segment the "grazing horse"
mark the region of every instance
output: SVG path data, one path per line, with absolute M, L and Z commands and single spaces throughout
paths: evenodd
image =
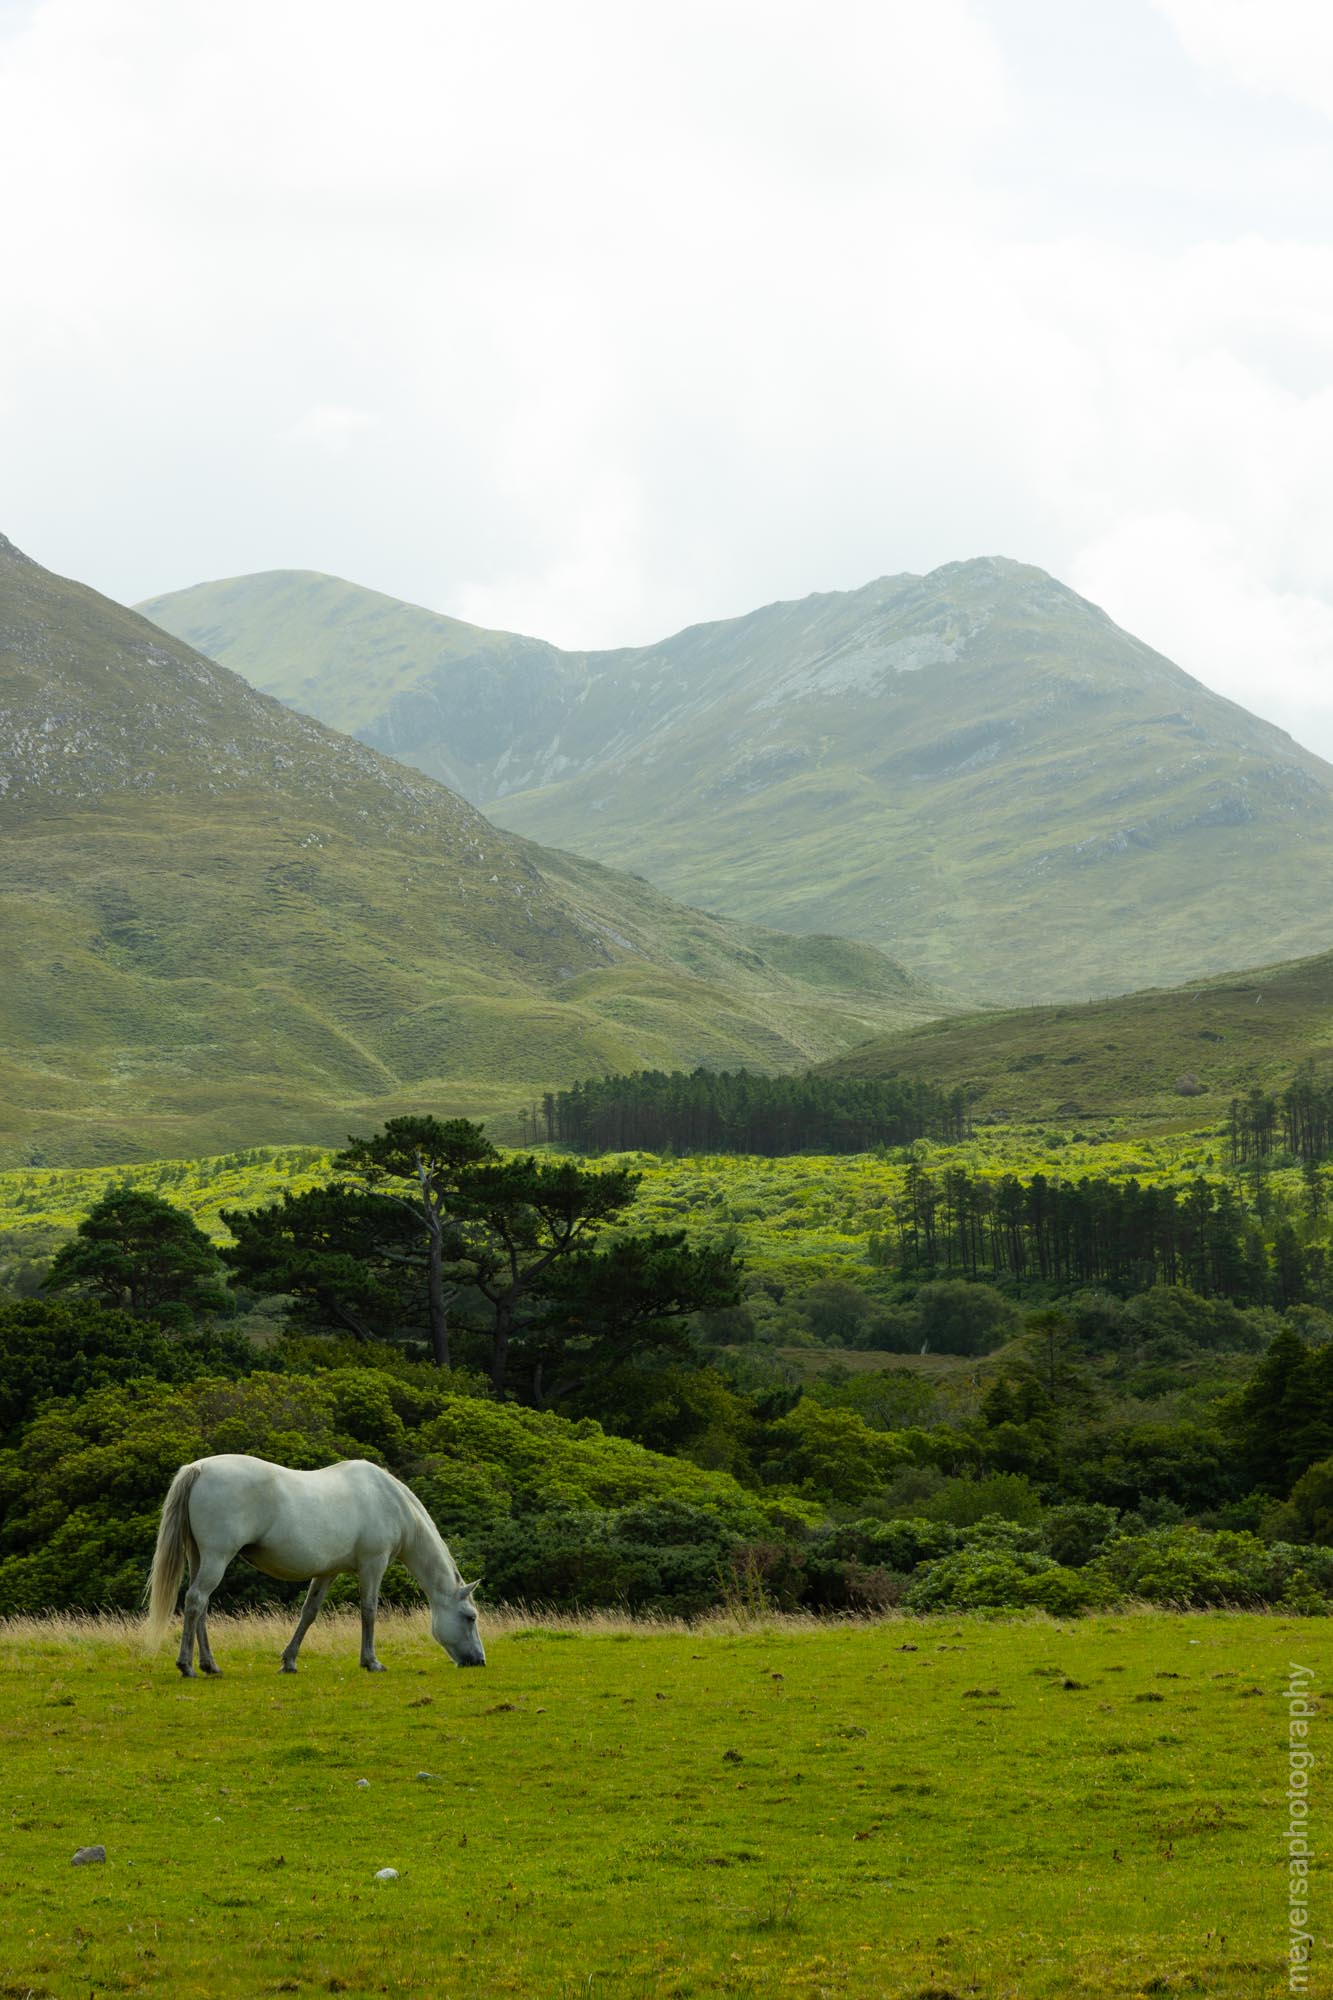
M 475 1584 L 465 1584 L 429 1513 L 409 1488 L 381 1467 L 363 1460 L 344 1461 L 314 1471 L 294 1470 L 246 1455 L 221 1454 L 184 1465 L 173 1478 L 163 1508 L 148 1590 L 147 1636 L 158 1644 L 171 1622 L 183 1573 L 189 1569 L 178 1669 L 191 1678 L 196 1640 L 202 1672 L 218 1674 L 205 1626 L 209 1599 L 237 1554 L 264 1574 L 285 1581 L 311 1580 L 298 1624 L 281 1657 L 281 1671 L 296 1672 L 298 1650 L 336 1575 L 349 1570 L 358 1576 L 362 1618 L 361 1667 L 381 1672 L 374 1648 L 374 1630 L 380 1583 L 390 1561 L 401 1560 L 422 1586 L 430 1603 L 432 1632 L 457 1666 L 486 1664 L 473 1599 Z

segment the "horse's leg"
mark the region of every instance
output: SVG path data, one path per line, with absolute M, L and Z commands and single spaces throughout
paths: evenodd
M 281 1657 L 281 1671 L 291 1673 L 297 1671 L 297 1656 L 304 1637 L 320 1611 L 336 1574 L 335 1572 L 312 1579 L 297 1626 Z
M 374 1672 L 383 1670 L 375 1655 L 374 1638 L 379 1589 L 387 1563 L 387 1557 L 373 1559 L 358 1571 L 362 1632 L 360 1663 L 362 1668 Z
M 209 1598 L 224 1574 L 230 1557 L 201 1552 L 186 1592 L 182 1640 L 177 1662 L 180 1673 L 186 1677 L 194 1677 L 193 1659 L 195 1643 L 206 1618 Z M 201 1647 L 201 1664 L 206 1672 L 218 1672 L 209 1650 L 205 1633 Z
M 217 1665 L 211 1650 L 207 1629 L 206 1613 L 198 1619 L 196 1630 L 200 1670 L 206 1675 L 219 1676 L 222 1670 Z

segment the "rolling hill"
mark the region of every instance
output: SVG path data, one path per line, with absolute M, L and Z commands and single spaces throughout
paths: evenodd
M 1279 1092 L 1305 1064 L 1325 1076 L 1333 1066 L 1333 952 L 1164 990 L 1152 990 L 1089 1003 L 963 1015 L 887 1035 L 819 1066 L 830 1073 L 860 1076 L 907 1075 L 968 1089 L 978 1119 L 1058 1122 L 1064 1127 L 1122 1117 L 1141 1127 L 1198 1127 L 1225 1117 L 1230 1100 L 1256 1085 Z
M 509 1115 L 535 1092 L 605 1068 L 709 1062 L 785 1068 L 828 1054 L 890 1024 L 931 1014 L 940 1003 L 873 948 L 829 937 L 781 937 L 683 908 L 641 881 L 500 831 L 444 786 L 283 706 L 125 608 L 43 569 L 0 538 L 0 938 L 0 1163 L 83 1163 L 212 1151 L 261 1140 L 338 1140 L 348 1128 L 408 1106 Z
M 1317 951 L 1333 942 L 1333 769 L 1278 729 L 1216 695 L 1038 568 L 989 558 L 819 596 L 692 628 L 650 647 L 597 654 L 563 653 L 539 641 L 484 631 L 314 573 L 278 572 L 193 587 L 142 607 L 157 623 L 224 660 L 261 688 L 441 777 L 519 831 L 641 872 L 675 893 L 752 922 L 856 936 L 977 1002 L 1089 997 Z

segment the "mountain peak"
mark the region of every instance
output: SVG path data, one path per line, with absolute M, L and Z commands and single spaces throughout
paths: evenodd
M 1052 584 L 1056 581 L 1048 572 L 1036 566 L 1003 555 L 992 555 L 954 560 L 936 567 L 925 574 L 923 580 L 930 582 L 946 582 L 953 579 L 966 580 L 983 580 L 988 577 L 1004 580 L 1016 578 L 1035 578 Z
M 310 586 L 275 604 L 263 579 L 156 601 L 152 615 L 264 688 L 441 777 L 524 833 L 635 871 L 707 906 L 793 931 L 839 931 L 874 943 L 945 987 L 991 998 L 1078 997 L 1212 973 L 1259 956 L 1286 957 L 1327 944 L 1326 857 L 1333 865 L 1333 770 L 1276 729 L 1215 694 L 1040 567 L 994 553 L 775 604 L 617 652 L 560 654 L 536 641 L 468 629 L 347 586 Z

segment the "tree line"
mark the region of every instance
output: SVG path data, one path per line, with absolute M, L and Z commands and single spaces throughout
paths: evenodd
M 1187 1287 L 1200 1295 L 1287 1306 L 1322 1291 L 1327 1277 L 1323 1247 L 1301 1245 L 1289 1223 L 1277 1229 L 1270 1254 L 1261 1226 L 1232 1188 L 1198 1179 L 1182 1189 L 1094 1177 L 1064 1183 L 1039 1174 L 1025 1181 L 1011 1174 L 990 1181 L 954 1167 L 937 1176 L 914 1162 L 891 1209 L 893 1229 L 871 1238 L 872 1260 L 908 1276 L 954 1271 L 967 1277 L 1102 1286 L 1118 1291 L 1142 1291 L 1159 1284 Z
M 1284 1149 L 1303 1163 L 1315 1164 L 1333 1155 L 1333 1080 L 1320 1080 L 1310 1072 L 1302 1072 L 1280 1093 L 1269 1093 L 1257 1085 L 1242 1098 L 1233 1099 L 1229 1108 L 1228 1145 L 1231 1164 L 1238 1168 L 1252 1167 Z
M 690 1073 L 646 1071 L 587 1080 L 543 1099 L 542 1113 L 547 1139 L 571 1150 L 591 1154 L 628 1150 L 742 1153 L 774 1157 L 802 1152 L 857 1153 L 882 1145 L 903 1145 L 921 1137 L 960 1142 L 970 1131 L 966 1093 L 900 1077 L 870 1079 L 799 1075 L 776 1076 L 699 1068 Z

